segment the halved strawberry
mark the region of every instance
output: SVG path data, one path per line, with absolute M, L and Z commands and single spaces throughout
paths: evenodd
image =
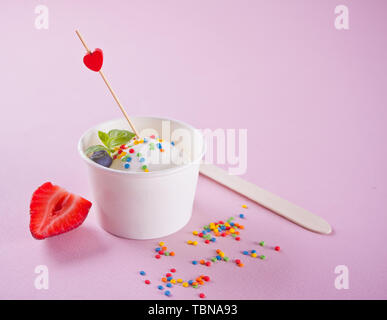
M 71 230 L 82 224 L 86 217 L 92 204 L 91 202 L 77 195 L 68 192 L 64 189 L 58 186 L 50 184 L 52 182 L 46 182 L 36 190 L 33 194 L 30 205 L 30 230 L 33 237 L 37 239 L 42 239 L 60 234 Z

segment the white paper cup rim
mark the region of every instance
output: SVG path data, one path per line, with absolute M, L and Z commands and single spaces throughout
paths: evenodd
M 187 163 L 170 168 L 154 171 L 145 172 L 141 171 L 127 171 L 121 170 L 105 167 L 96 163 L 89 158 L 85 153 L 83 149 L 83 138 L 97 127 L 110 124 L 118 121 L 122 121 L 123 118 L 119 118 L 100 123 L 91 127 L 82 134 L 78 142 L 78 151 L 80 155 L 86 162 L 88 164 L 97 169 L 106 171 L 106 173 L 116 174 L 131 175 L 136 175 L 146 177 L 151 177 L 163 175 L 169 175 L 184 169 L 198 162 L 200 162 L 204 155 L 206 147 L 205 142 L 203 135 L 199 130 L 188 124 L 182 121 L 169 118 L 149 116 L 136 116 L 132 118 L 145 118 L 158 120 L 163 121 L 172 121 L 179 124 L 184 126 L 199 134 L 202 140 L 202 145 L 203 145 L 201 153 L 193 160 Z

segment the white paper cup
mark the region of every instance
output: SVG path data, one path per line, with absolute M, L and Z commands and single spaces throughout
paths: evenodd
M 139 172 L 119 170 L 104 167 L 89 159 L 84 152 L 91 145 L 101 144 L 97 134 L 99 130 L 106 132 L 112 129 L 123 129 L 130 130 L 128 123 L 125 119 L 114 120 L 100 124 L 86 131 L 79 140 L 78 149 L 82 159 L 87 163 L 89 180 L 93 195 L 93 207 L 97 214 L 99 223 L 103 229 L 110 233 L 120 237 L 135 239 L 149 239 L 162 237 L 176 232 L 187 224 L 191 216 L 193 203 L 196 189 L 200 162 L 204 154 L 204 141 L 202 133 L 184 122 L 154 117 L 132 117 L 132 121 L 142 137 L 150 128 L 154 129 L 156 134 L 167 140 L 171 140 L 162 129 L 166 123 L 171 124 L 167 134 L 172 133 L 172 140 L 175 132 L 183 132 L 191 137 L 191 147 L 183 152 L 189 155 L 190 162 L 171 168 L 152 172 L 150 167 L 150 172 Z

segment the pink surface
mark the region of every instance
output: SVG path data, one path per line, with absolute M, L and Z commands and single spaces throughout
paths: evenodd
M 166 298 L 155 288 L 162 273 L 172 266 L 178 270 L 177 276 L 187 279 L 202 273 L 208 274 L 214 280 L 201 290 L 174 288 L 172 298 L 196 299 L 199 291 L 214 299 L 312 299 L 387 298 L 386 203 L 387 66 L 386 57 L 387 6 L 385 1 L 268 1 L 166 1 L 40 1 L 50 9 L 49 30 L 37 30 L 34 26 L 36 2 L 1 1 L 1 53 L 2 123 L 0 127 L 2 152 L 0 172 L 0 298 L 47 299 L 66 298 L 151 299 Z M 91 199 L 85 167 L 77 153 L 77 141 L 83 131 L 94 124 L 119 117 L 119 112 L 99 75 L 87 70 L 82 63 L 84 49 L 73 31 L 78 27 L 91 48 L 101 47 L 105 55 L 104 71 L 130 114 L 158 115 L 184 120 L 199 128 L 248 128 L 248 168 L 245 178 L 324 217 L 333 225 L 334 233 L 329 236 L 314 234 L 284 220 L 203 177 L 199 181 L 192 219 L 184 229 L 164 239 L 177 255 L 159 260 L 153 258 L 156 241 L 134 241 L 117 238 L 102 231 L 97 224 L 93 209 L 82 227 L 70 233 L 44 241 L 35 241 L 29 233 L 29 200 L 34 189 L 45 181 L 51 181 Z M 215 245 L 188 246 L 183 242 L 192 238 L 191 231 L 215 219 L 225 219 L 240 213 L 243 202 L 249 204 L 241 242 L 223 238 Z M 246 267 L 238 268 L 232 263 L 220 263 L 209 268 L 190 265 L 192 258 L 209 257 L 218 246 L 231 257 L 242 257 Z M 265 248 L 266 261 L 244 258 L 239 251 L 256 247 L 259 240 L 284 248 L 280 254 Z M 334 7 L 339 4 L 349 5 L 350 30 L 340 32 L 334 28 Z M 47 291 L 34 288 L 35 266 L 44 264 L 49 268 L 50 286 Z M 349 290 L 337 290 L 334 285 L 336 265 L 347 265 L 349 270 Z M 153 282 L 151 286 L 144 285 L 138 271 L 145 270 Z

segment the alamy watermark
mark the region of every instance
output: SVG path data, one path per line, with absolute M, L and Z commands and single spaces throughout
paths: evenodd
M 42 29 L 46 29 L 46 31 L 49 27 L 49 11 L 47 6 L 43 5 L 37 5 L 34 11 L 37 15 L 35 18 L 34 24 L 36 29 L 40 30 Z
M 345 265 L 339 265 L 335 267 L 334 273 L 339 275 L 337 276 L 336 277 L 334 283 L 335 288 L 339 290 L 344 289 L 349 289 L 349 270 L 347 266 Z
M 168 141 L 173 142 L 175 148 L 167 148 L 161 153 L 154 153 L 148 159 L 150 163 L 155 164 L 164 163 L 162 164 L 171 163 L 177 165 L 200 162 L 206 164 L 211 164 L 228 165 L 228 173 L 234 175 L 241 175 L 247 172 L 247 129 L 223 129 L 219 128 L 215 130 L 208 129 L 198 130 L 179 125 L 172 121 L 166 120 L 162 120 L 161 127 L 159 131 L 154 128 L 147 128 L 139 131 L 140 137 L 155 136 L 160 137 L 163 144 Z
M 45 265 L 37 265 L 34 270 L 36 274 L 39 274 L 35 277 L 34 284 L 34 285 L 37 290 L 41 290 L 43 289 L 48 290 L 49 288 L 49 276 L 48 267 Z

